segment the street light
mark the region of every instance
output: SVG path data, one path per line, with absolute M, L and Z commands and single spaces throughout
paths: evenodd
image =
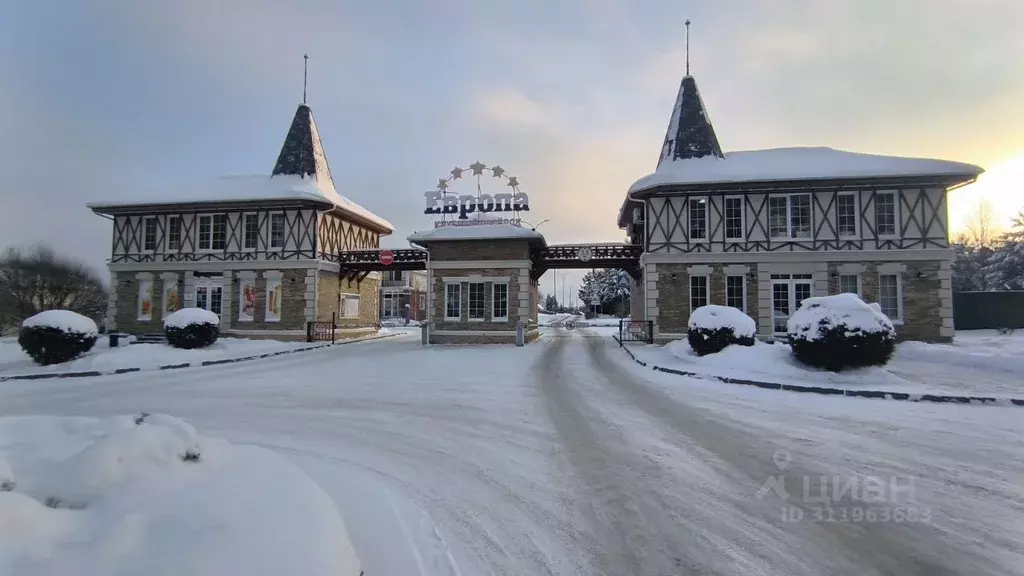
M 525 223 L 531 226 L 531 230 L 535 231 L 543 224 L 551 220 L 549 218 L 542 221 L 535 225 L 530 225 L 530 223 L 529 222 L 524 220 Z

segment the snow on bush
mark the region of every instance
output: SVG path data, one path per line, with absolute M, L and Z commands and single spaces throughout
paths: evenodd
M 217 314 L 200 308 L 183 308 L 171 314 L 164 320 L 165 332 L 168 342 L 175 347 L 185 349 L 203 348 L 212 344 L 216 341 L 219 335 L 220 318 Z
M 276 454 L 254 446 L 239 446 L 201 437 L 190 424 L 168 416 L 148 415 L 105 419 L 38 417 L 0 418 L 0 465 L 11 479 L 11 491 L 0 491 L 0 525 L 12 529 L 0 530 L 0 566 L 16 567 L 18 576 L 38 576 L 54 574 L 108 574 L 113 575 L 160 574 L 278 576 L 285 574 L 359 576 L 360 566 L 334 502 L 307 475 Z
M 895 330 L 890 320 L 881 312 L 878 304 L 866 304 L 855 294 L 840 294 L 829 296 L 804 299 L 799 309 L 788 320 L 788 333 L 791 347 L 796 358 L 805 364 L 834 371 L 856 367 L 885 365 L 891 357 L 895 348 Z
M 707 305 L 693 310 L 688 323 L 688 342 L 695 353 L 702 356 L 719 352 L 731 344 L 737 344 L 745 346 L 753 346 L 756 332 L 756 324 L 752 319 L 737 308 L 717 305 Z
M 78 357 L 92 349 L 98 337 L 98 330 L 94 321 L 82 315 L 66 310 L 49 310 L 38 313 L 23 322 L 18 341 L 22 349 L 37 363 L 47 365 L 66 362 Z

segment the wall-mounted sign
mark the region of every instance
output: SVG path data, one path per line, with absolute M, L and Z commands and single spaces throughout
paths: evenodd
M 441 191 L 425 192 L 426 208 L 423 214 L 434 215 L 446 214 L 451 215 L 458 214 L 460 220 L 467 220 L 469 214 L 478 213 L 529 211 L 529 198 L 527 194 L 522 192 L 472 195 L 458 195 L 445 193 Z

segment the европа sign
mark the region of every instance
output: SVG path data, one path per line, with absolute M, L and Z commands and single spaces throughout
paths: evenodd
M 520 211 L 529 211 L 529 199 L 527 194 L 522 192 L 472 195 L 464 195 L 444 194 L 440 191 L 424 192 L 426 207 L 424 214 L 459 214 L 459 219 L 467 219 L 467 215 L 478 211 L 482 213 Z

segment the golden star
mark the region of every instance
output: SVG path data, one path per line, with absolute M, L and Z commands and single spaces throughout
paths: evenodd
M 516 176 L 509 176 L 507 185 L 514 188 L 518 187 L 519 184 Z
M 450 173 L 453 179 L 460 179 L 464 170 L 458 167 L 455 167 Z
M 477 176 L 482 175 L 483 170 L 488 167 L 478 161 L 468 166 L 472 171 L 472 175 Z
M 502 176 L 505 172 L 505 170 L 499 166 L 495 166 L 495 167 L 491 169 L 493 173 L 493 177 L 498 177 Z
M 440 190 L 446 190 L 448 186 L 446 179 L 438 179 L 438 184 L 437 188 Z

